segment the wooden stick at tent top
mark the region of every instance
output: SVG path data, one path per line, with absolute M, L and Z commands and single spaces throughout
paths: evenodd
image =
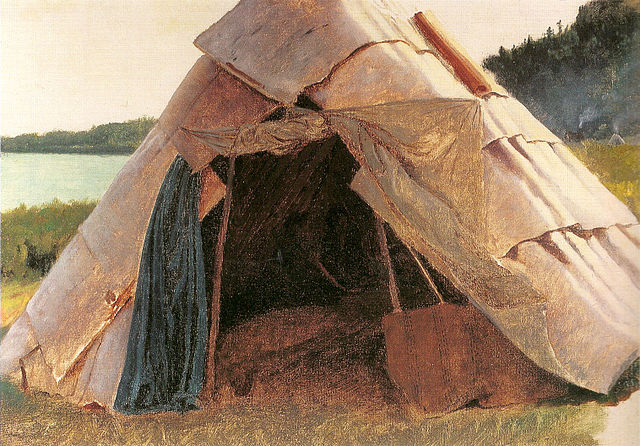
M 418 12 L 413 16 L 413 20 L 417 28 L 429 43 L 431 43 L 440 54 L 452 67 L 455 73 L 460 79 L 475 95 L 480 97 L 491 92 L 492 86 L 490 81 L 480 66 L 478 65 L 467 55 L 465 50 L 458 45 L 449 37 L 433 14 L 428 11 L 426 13 Z
M 387 239 L 383 221 L 380 217 L 376 216 L 376 222 L 378 237 L 378 239 L 383 260 L 387 268 L 389 281 L 388 284 L 390 295 L 394 313 L 402 311 L 399 299 L 399 294 L 392 265 L 387 243 Z
M 407 247 L 416 262 L 421 273 L 422 273 L 431 289 L 435 294 L 441 303 L 444 303 L 444 299 L 438 290 L 431 276 L 422 263 L 414 249 L 410 246 L 407 245 Z
M 206 365 L 206 371 L 204 387 L 201 396 L 204 399 L 212 400 L 215 392 L 215 359 L 216 343 L 219 330 L 221 287 L 224 247 L 227 233 L 232 201 L 232 193 L 235 170 L 235 154 L 229 158 L 229 164 L 223 208 L 222 222 L 219 231 L 215 249 L 213 284 L 208 350 Z

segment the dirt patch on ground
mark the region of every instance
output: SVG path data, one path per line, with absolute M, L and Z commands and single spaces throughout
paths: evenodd
M 235 326 L 222 337 L 217 358 L 218 404 L 225 405 L 243 400 L 255 404 L 269 404 L 285 402 L 300 405 L 340 405 L 360 410 L 375 409 L 389 405 L 398 407 L 407 401 L 389 379 L 385 366 L 384 336 L 380 324 L 381 315 L 363 305 L 356 305 L 351 301 L 349 305 L 323 306 L 309 306 L 273 311 Z

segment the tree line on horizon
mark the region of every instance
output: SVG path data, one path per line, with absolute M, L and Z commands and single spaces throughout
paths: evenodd
M 1 151 L 6 152 L 29 153 L 60 153 L 83 154 L 118 154 L 127 155 L 133 153 L 157 121 L 154 117 L 145 116 L 140 118 L 119 123 L 112 123 L 95 126 L 86 131 L 70 131 L 56 130 L 42 134 L 34 133 L 22 134 L 15 137 L 1 137 Z
M 640 0 L 593 0 L 579 8 L 575 23 L 565 27 L 558 21 L 556 30 L 549 27 L 545 35 L 536 40 L 530 36 L 522 43 L 509 50 L 501 47 L 496 55 L 487 57 L 483 62 L 483 66 L 494 73 L 498 82 L 520 101 L 545 125 L 560 136 L 570 132 L 584 138 L 608 138 L 613 133 L 636 135 L 640 130 Z M 1 138 L 1 150 L 5 152 L 38 153 L 132 154 L 156 122 L 155 118 L 145 116 L 140 118 L 120 123 L 112 123 L 95 126 L 88 130 L 79 132 L 56 130 L 42 134 L 31 133 Z
M 545 35 L 538 39 L 528 38 L 521 44 L 508 49 L 501 47 L 498 54 L 485 58 L 483 66 L 494 73 L 498 82 L 527 107 L 539 120 L 558 135 L 570 132 L 578 134 L 584 138 L 609 138 L 613 132 L 633 136 L 640 132 L 640 4 L 637 0 L 593 0 L 579 8 L 575 22 L 569 26 L 564 26 L 559 21 L 555 30 L 549 27 Z

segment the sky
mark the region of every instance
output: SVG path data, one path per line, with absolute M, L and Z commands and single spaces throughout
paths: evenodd
M 173 92 L 201 53 L 192 45 L 193 39 L 235 5 L 236 0 L 0 0 L 0 135 L 11 136 L 28 132 L 44 132 L 56 129 L 69 130 L 89 129 L 93 125 L 134 119 L 144 115 L 158 117 Z M 448 30 L 468 51 L 471 56 L 479 62 L 488 55 L 496 53 L 500 46 L 510 47 L 523 41 L 529 35 L 540 37 L 550 25 L 555 28 L 559 19 L 566 25 L 573 21 L 583 0 L 400 0 L 416 10 L 431 9 Z

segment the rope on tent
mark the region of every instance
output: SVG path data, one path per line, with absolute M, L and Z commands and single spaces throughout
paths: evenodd
M 219 231 L 215 249 L 213 284 L 208 351 L 206 366 L 207 371 L 204 388 L 201 394 L 201 398 L 212 400 L 215 390 L 215 359 L 216 343 L 219 331 L 220 309 L 222 273 L 224 248 L 228 227 L 231 208 L 233 184 L 235 172 L 235 167 L 236 155 L 229 156 L 229 164 L 225 194 L 224 198 L 222 222 Z
M 399 299 L 399 294 L 392 265 L 387 243 L 387 239 L 383 221 L 380 217 L 376 215 L 376 224 L 380 249 L 385 265 L 387 268 L 389 280 L 388 284 L 394 314 L 402 311 Z
M 409 251 L 413 257 L 417 264 L 420 271 L 426 280 L 429 286 L 434 293 L 439 299 L 440 303 L 444 303 L 444 300 L 441 294 L 438 290 L 431 276 L 422 263 L 414 249 L 410 246 L 406 245 Z

